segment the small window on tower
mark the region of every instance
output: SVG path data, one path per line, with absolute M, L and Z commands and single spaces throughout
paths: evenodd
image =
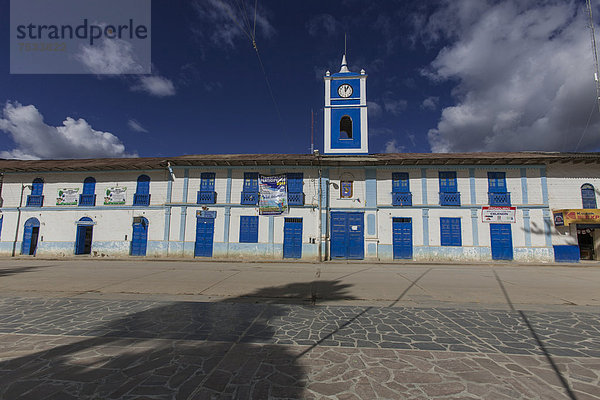
M 348 116 L 346 115 L 341 118 L 340 123 L 340 139 L 352 139 L 352 119 Z

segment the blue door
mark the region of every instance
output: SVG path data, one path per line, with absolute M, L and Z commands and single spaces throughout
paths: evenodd
M 490 224 L 492 259 L 495 260 L 513 260 L 513 252 L 511 228 L 511 224 Z
M 26 255 L 35 255 L 38 239 L 40 223 L 36 218 L 29 218 L 25 223 L 23 236 L 22 249 L 21 254 Z
M 331 212 L 331 241 L 330 245 L 331 251 L 331 258 L 344 259 L 364 259 L 364 214 L 351 212 Z
M 393 259 L 412 259 L 413 253 L 412 226 L 412 218 L 393 218 Z
M 196 238 L 194 256 L 197 257 L 212 257 L 213 249 L 214 223 L 214 218 L 202 217 L 197 217 L 197 221 Z
M 93 222 L 91 218 L 87 217 L 84 217 L 79 220 L 77 224 L 77 228 L 75 248 L 75 254 L 78 255 L 87 254 L 91 254 L 91 249 L 93 229 Z
M 148 220 L 143 217 L 134 217 L 133 224 L 133 231 L 131 245 L 131 249 L 130 254 L 133 256 L 145 256 L 147 248 L 148 224 Z
M 302 218 L 285 218 L 284 227 L 284 234 L 283 257 L 286 258 L 301 258 L 302 254 Z

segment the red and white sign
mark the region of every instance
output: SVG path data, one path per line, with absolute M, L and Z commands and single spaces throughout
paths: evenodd
M 483 206 L 482 209 L 482 222 L 487 223 L 516 223 L 516 207 L 499 207 Z

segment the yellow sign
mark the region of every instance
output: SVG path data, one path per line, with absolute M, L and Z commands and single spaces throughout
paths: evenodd
M 573 223 L 600 224 L 600 209 L 567 209 L 563 210 L 557 210 L 553 211 L 555 223 L 556 226 L 561 226 L 563 221 L 565 226 Z M 561 219 L 561 214 L 562 216 L 562 222 Z

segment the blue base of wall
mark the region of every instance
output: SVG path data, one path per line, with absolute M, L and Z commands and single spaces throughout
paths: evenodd
M 554 245 L 554 256 L 556 262 L 574 262 L 578 263 L 580 260 L 580 251 L 579 246 L 573 245 Z

